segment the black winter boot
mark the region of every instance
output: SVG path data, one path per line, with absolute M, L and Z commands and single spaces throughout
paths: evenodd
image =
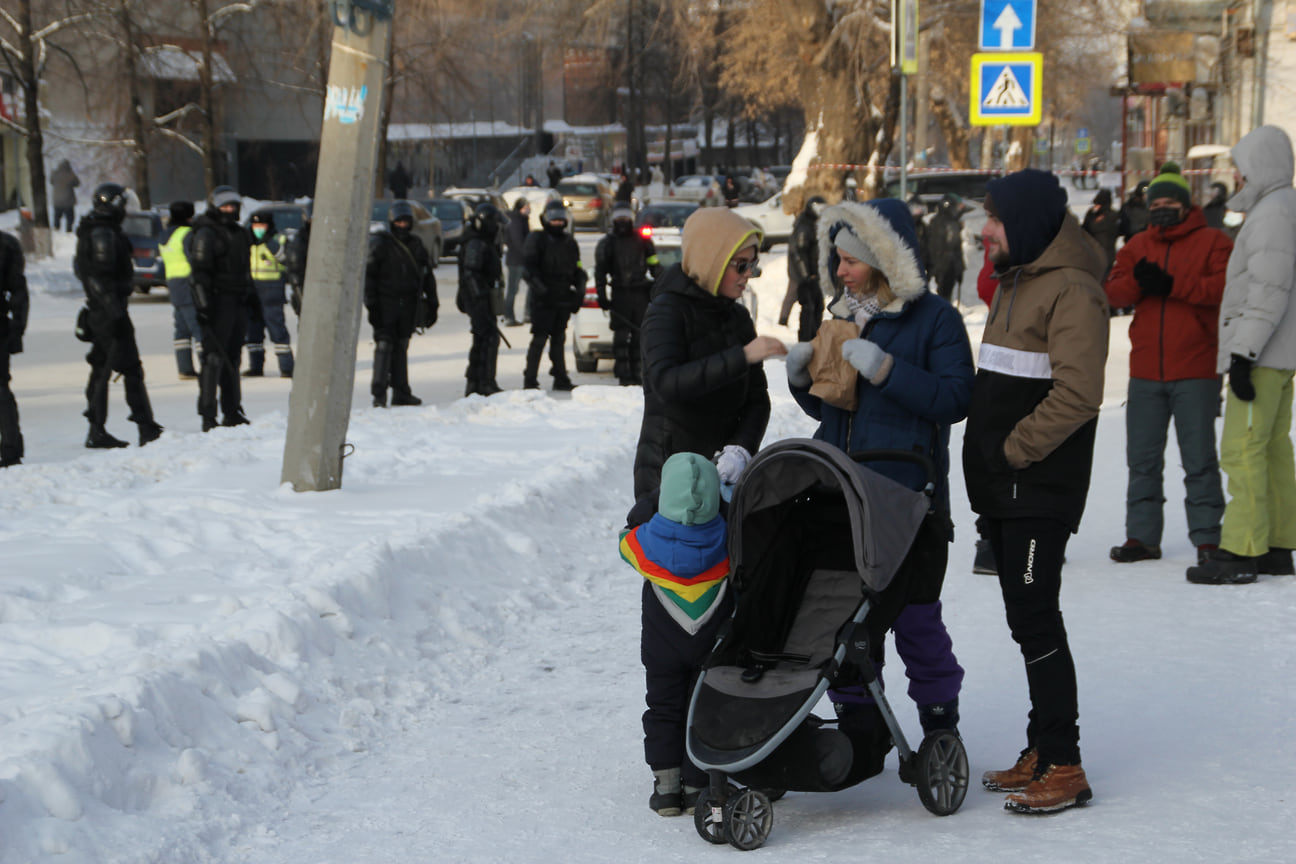
M 127 442 L 116 438 L 107 432 L 103 426 L 92 425 L 84 446 L 89 449 L 112 449 L 129 447 Z
M 374 355 L 371 389 L 374 407 L 386 408 L 389 378 L 393 349 L 392 343 L 384 340 L 376 343 Z
M 248 362 L 248 368 L 242 372 L 243 377 L 264 377 L 264 366 L 265 354 L 264 347 L 260 345 L 249 345 L 247 346 Z

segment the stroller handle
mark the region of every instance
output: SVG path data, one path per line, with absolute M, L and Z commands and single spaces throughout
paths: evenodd
M 935 491 L 935 463 L 924 453 L 916 451 L 892 448 L 875 449 L 852 451 L 848 454 L 851 459 L 857 462 L 882 461 L 901 461 L 915 464 L 923 468 L 926 480 L 923 490 L 929 497 L 933 496 Z

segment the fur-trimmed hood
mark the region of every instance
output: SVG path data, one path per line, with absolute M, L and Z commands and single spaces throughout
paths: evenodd
M 899 199 L 885 198 L 861 203 L 845 202 L 825 208 L 818 221 L 819 274 L 821 286 L 832 286 L 834 297 L 840 298 L 845 290 L 835 274 L 840 259 L 834 241 L 839 231 L 849 229 L 868 247 L 878 262 L 878 268 L 886 276 L 898 306 L 927 292 L 927 279 L 922 265 L 916 230 L 908 205 Z

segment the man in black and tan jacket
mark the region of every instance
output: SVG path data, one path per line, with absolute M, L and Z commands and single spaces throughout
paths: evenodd
M 1013 768 L 985 773 L 982 785 L 994 791 L 1011 791 L 1004 808 L 1023 813 L 1051 812 L 1087 802 L 1093 797 L 1080 764 L 1076 674 L 1059 605 L 1061 573 L 1068 537 L 1078 529 L 1089 486 L 1097 418 L 1102 398 L 1109 329 L 1107 306 L 1100 282 L 1106 264 L 1102 249 L 1067 210 L 1065 192 L 1051 173 L 1026 169 L 987 184 L 985 245 L 1000 281 L 985 327 L 964 440 L 963 459 L 968 497 L 995 554 L 1009 627 L 1024 656 L 1031 704 L 1026 747 Z

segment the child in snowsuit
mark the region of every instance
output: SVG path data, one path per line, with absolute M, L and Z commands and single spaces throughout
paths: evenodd
M 620 545 L 621 556 L 643 575 L 641 657 L 646 673 L 646 711 L 643 716 L 645 758 L 655 777 L 649 807 L 663 817 L 692 812 L 699 793 L 708 785 L 707 773 L 691 763 L 685 752 L 686 720 L 691 691 L 700 669 L 733 605 L 726 583 L 729 570 L 726 542 L 726 521 L 720 513 L 719 477 L 715 465 L 698 453 L 680 452 L 669 457 L 663 467 L 656 515 L 624 533 Z M 629 518 L 632 526 L 636 523 L 637 506 Z

